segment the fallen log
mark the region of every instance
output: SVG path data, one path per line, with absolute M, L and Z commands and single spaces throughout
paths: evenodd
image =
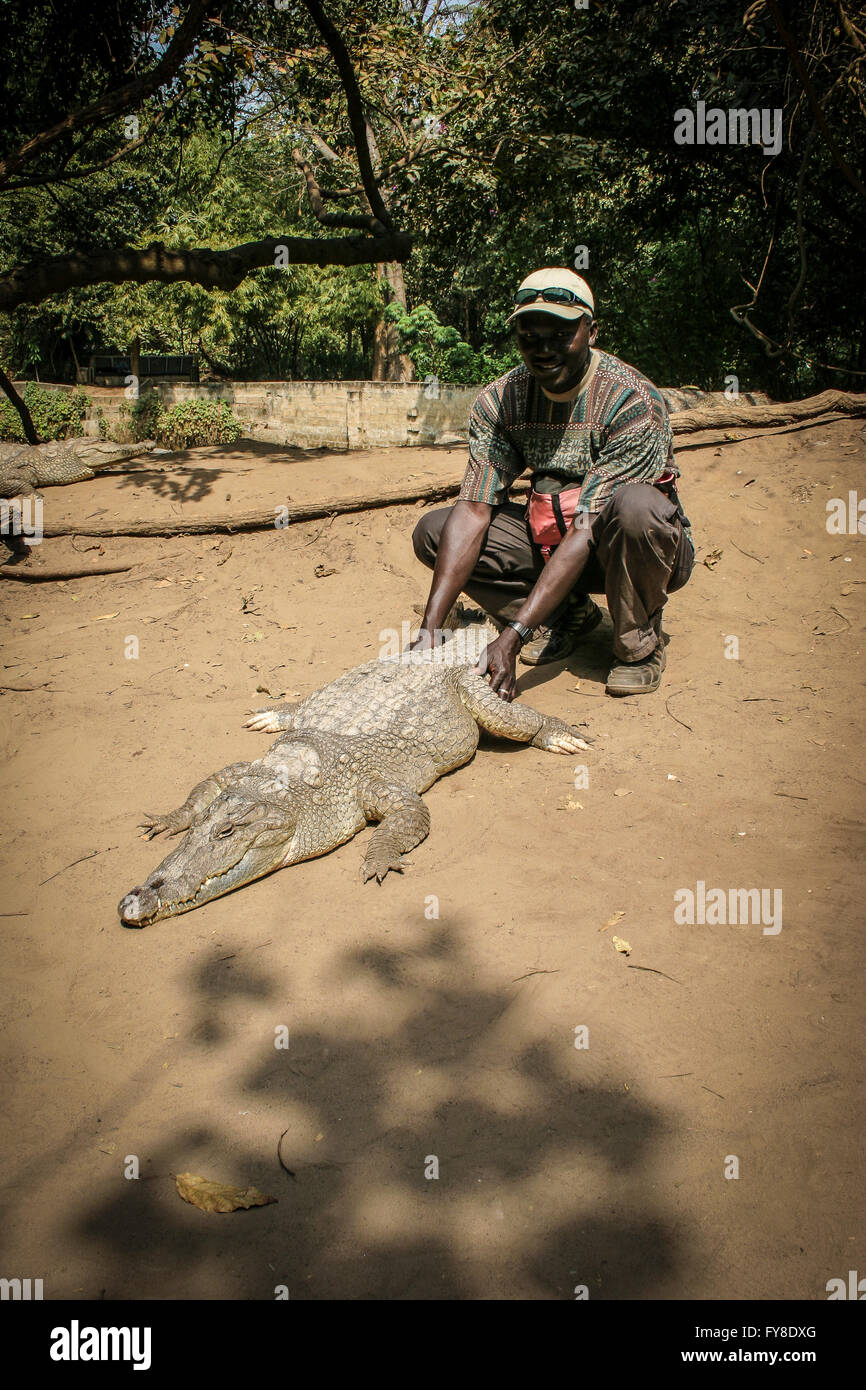
M 828 390 L 818 395 L 803 400 L 783 403 L 737 405 L 736 401 L 671 414 L 671 423 L 674 435 L 691 433 L 710 428 L 736 428 L 781 425 L 809 419 L 833 412 L 851 415 L 866 415 L 866 394 Z
M 73 524 L 43 522 L 42 533 L 46 537 L 75 535 L 97 537 L 134 536 L 169 536 L 222 532 L 231 533 L 288 527 L 295 523 L 326 518 L 333 514 L 368 510 L 396 505 L 410 505 L 420 500 L 430 501 L 443 500 L 456 495 L 460 489 L 462 478 L 449 483 L 438 483 L 419 488 L 403 484 L 373 495 L 362 495 L 313 503 L 281 506 L 215 517 L 174 518 L 163 521 L 145 520 L 102 525 L 77 522 Z
M 777 437 L 840 422 L 843 417 L 835 413 L 823 417 L 804 420 L 777 426 L 759 428 L 752 432 L 744 432 L 745 426 L 736 426 L 737 433 L 733 433 L 729 430 L 722 434 L 707 434 L 703 431 L 697 432 L 698 437 L 682 439 L 677 442 L 676 451 L 677 458 L 681 457 L 685 452 L 743 443 L 758 439 Z
M 25 582 L 54 582 L 72 580 L 87 577 L 127 572 L 134 567 L 130 564 L 124 565 L 108 565 L 74 569 L 28 569 L 21 565 L 0 565 L 0 577 Z

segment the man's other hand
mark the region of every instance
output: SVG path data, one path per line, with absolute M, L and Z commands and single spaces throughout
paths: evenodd
M 512 629 L 506 628 L 503 633 L 486 647 L 475 669 L 481 675 L 489 675 L 491 688 L 499 697 L 508 702 L 513 701 L 516 695 L 516 656 L 519 645 L 519 639 Z

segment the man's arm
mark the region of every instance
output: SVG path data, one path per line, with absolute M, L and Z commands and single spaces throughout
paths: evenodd
M 442 530 L 429 596 L 418 637 L 412 647 L 430 647 L 433 643 L 435 630 L 440 629 L 453 604 L 475 567 L 491 522 L 493 507 L 485 503 L 458 499 Z
M 428 600 L 415 648 L 432 647 L 436 630 L 441 628 L 454 602 L 474 570 L 485 541 L 495 507 L 507 501 L 510 485 L 525 469 L 526 461 L 511 440 L 507 429 L 508 411 L 505 404 L 508 384 L 513 372 L 483 390 L 474 403 L 469 420 L 469 458 L 459 497 L 442 531 Z
M 519 610 L 515 620 L 531 629 L 541 625 L 573 588 L 585 568 L 589 555 L 591 533 L 588 513 L 576 513 L 576 521 L 553 553 L 530 594 Z M 516 657 L 520 643 L 515 629 L 506 627 L 497 639 L 488 646 L 479 666 L 490 675 L 490 687 L 503 699 L 511 703 L 516 694 Z

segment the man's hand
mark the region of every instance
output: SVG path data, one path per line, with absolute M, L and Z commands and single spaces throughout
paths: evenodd
M 475 669 L 480 675 L 489 674 L 491 688 L 499 697 L 508 702 L 513 701 L 516 695 L 516 657 L 519 646 L 519 638 L 513 629 L 507 628 L 497 638 L 486 647 Z
M 410 652 L 420 652 L 432 649 L 436 645 L 441 644 L 441 635 L 437 644 L 437 642 L 433 632 L 425 628 L 421 628 L 415 638 L 409 645 L 407 649 Z

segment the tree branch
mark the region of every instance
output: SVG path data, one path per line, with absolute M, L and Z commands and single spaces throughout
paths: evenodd
M 85 127 L 104 122 L 114 116 L 129 111 L 161 87 L 171 82 L 196 40 L 202 21 L 207 0 L 190 0 L 189 10 L 162 57 L 150 72 L 118 89 L 105 95 L 89 105 L 70 112 L 53 126 L 32 137 L 14 154 L 0 163 L 0 185 L 6 182 L 11 175 L 63 137 Z
M 340 34 L 318 0 L 304 0 L 304 4 L 331 53 L 343 86 L 347 103 L 349 119 L 357 155 L 361 180 L 373 214 L 387 229 L 393 225 L 375 179 L 367 139 L 366 124 L 361 96 L 350 57 Z
M 324 158 L 330 162 L 341 162 L 341 157 L 321 136 L 315 128 L 308 122 L 305 122 L 300 124 L 300 129 L 306 134 L 315 145 Z M 325 196 L 331 196 L 326 193 Z
M 840 22 L 854 47 L 861 53 L 866 53 L 866 47 L 861 40 L 857 30 L 853 23 L 850 19 L 840 0 L 836 0 L 836 7 L 839 14 Z
M 809 105 L 835 162 L 846 179 L 861 196 L 866 197 L 866 187 L 845 159 L 840 150 L 830 130 L 806 68 L 793 37 L 785 24 L 776 0 L 767 0 L 767 4 L 783 44 L 788 53 L 799 79 Z
M 295 149 L 292 156 L 295 166 L 302 172 L 305 179 L 307 192 L 312 212 L 321 225 L 325 226 L 362 229 L 380 237 L 386 235 L 386 229 L 379 219 L 370 214 L 354 213 L 347 212 L 329 213 L 324 210 L 323 193 L 319 186 L 312 169 L 299 150 Z
M 210 290 L 234 290 L 253 270 L 276 266 L 280 255 L 293 264 L 348 266 L 392 261 L 403 262 L 411 255 L 412 239 L 407 233 L 393 231 L 382 237 L 349 237 L 329 239 L 294 237 L 268 238 L 224 250 L 167 248 L 159 242 L 142 249 L 126 247 L 89 253 L 77 252 L 15 267 L 0 277 L 0 310 L 7 311 L 25 303 L 39 303 L 50 295 L 83 286 L 105 283 L 186 282 L 199 284 Z
M 61 170 L 51 174 L 36 176 L 22 179 L 15 183 L 0 187 L 0 193 L 4 194 L 54 183 L 68 183 L 74 180 L 89 176 L 96 172 L 102 171 L 123 159 L 146 142 L 152 135 L 167 113 L 167 107 L 159 112 L 145 133 L 121 148 L 110 156 L 86 168 L 67 172 Z

